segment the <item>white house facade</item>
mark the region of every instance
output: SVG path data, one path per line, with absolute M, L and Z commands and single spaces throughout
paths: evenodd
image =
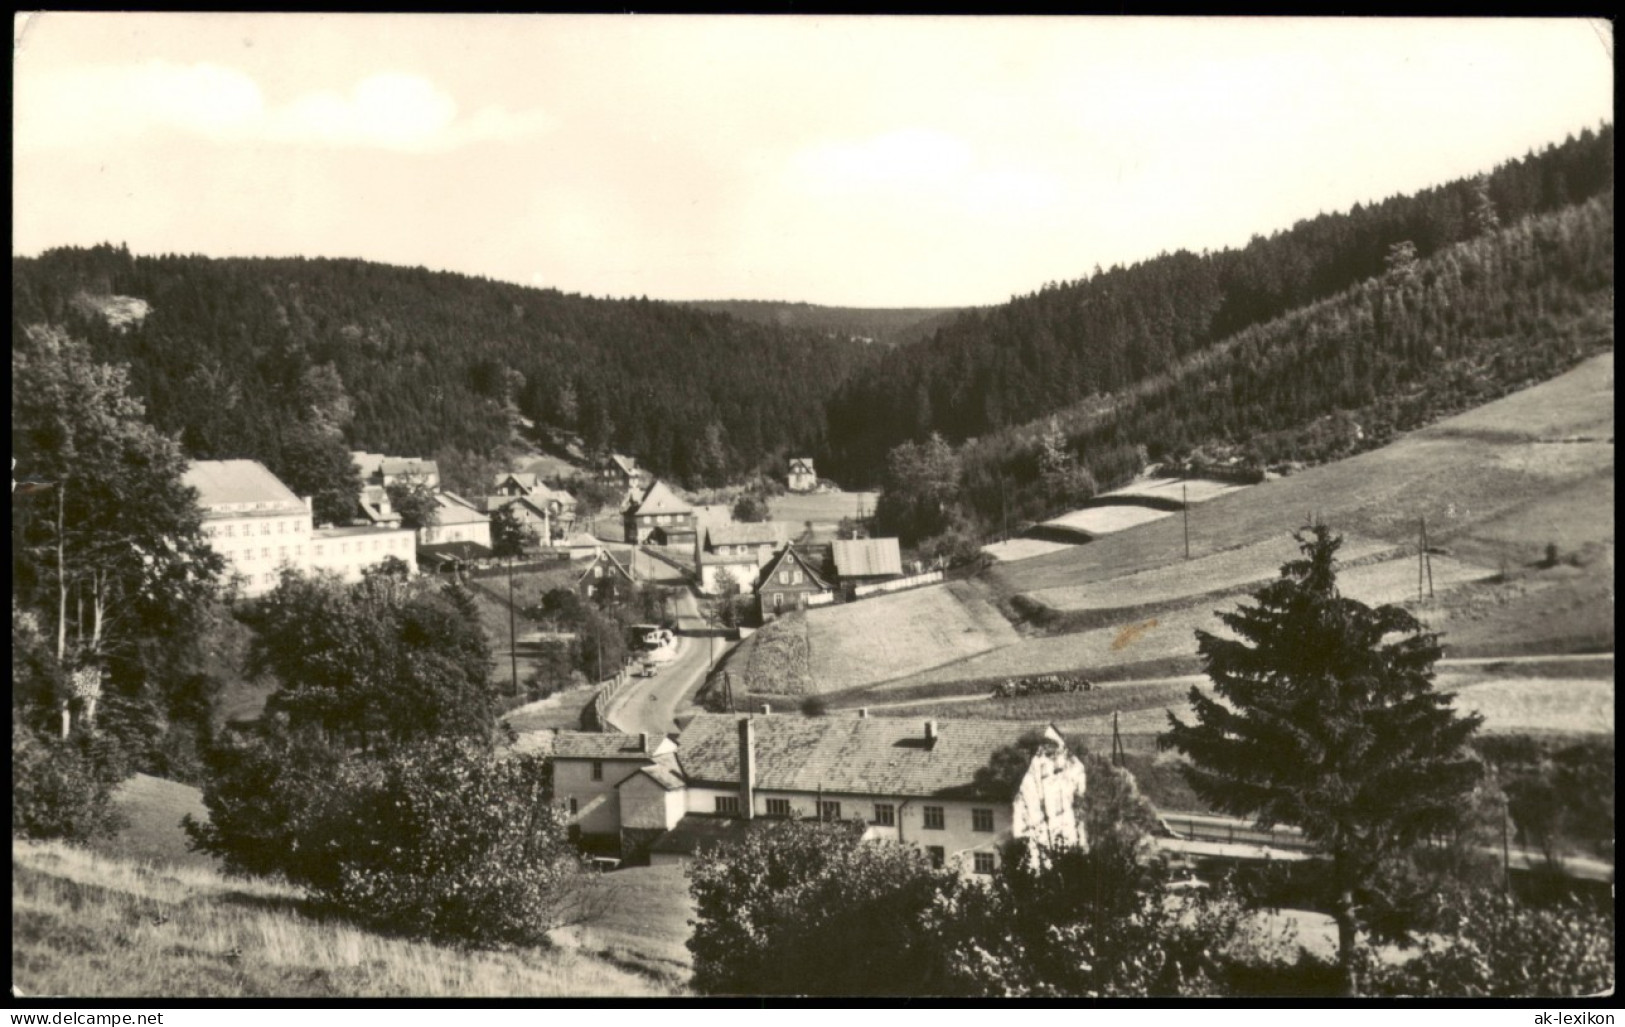
M 239 575 L 244 596 L 259 596 L 274 588 L 284 567 L 306 572 L 321 570 L 334 571 L 346 580 L 359 580 L 362 571 L 391 555 L 401 559 L 413 573 L 417 569 L 411 531 L 388 527 L 314 528 L 309 499 L 301 499 L 260 463 L 250 460 L 193 461 L 182 480 L 198 491 L 204 532 L 212 547 L 225 558 L 230 571 Z

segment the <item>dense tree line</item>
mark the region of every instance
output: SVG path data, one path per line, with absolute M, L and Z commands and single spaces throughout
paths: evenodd
M 656 473 L 694 483 L 718 484 L 792 450 L 823 456 L 824 401 L 850 369 L 872 359 L 870 346 L 817 332 L 760 325 L 675 304 L 590 298 L 457 275 L 350 260 L 302 259 L 212 259 L 200 256 L 133 256 L 122 246 L 101 245 L 13 259 L 13 323 L 15 329 L 38 323 L 61 325 L 87 340 L 97 360 L 128 365 L 132 389 L 160 430 L 181 436 L 190 457 L 253 457 L 286 476 L 324 460 L 323 443 L 405 455 L 488 458 L 510 441 L 515 415 L 581 435 L 589 448 L 630 452 Z M 139 297 L 151 306 L 145 318 L 114 326 L 98 311 L 110 296 Z
M 12 521 L 13 769 L 19 780 L 13 828 L 32 834 L 84 837 L 108 826 L 107 789 L 136 770 L 184 779 L 195 777 L 197 741 L 207 735 L 222 674 L 210 644 L 223 614 L 215 595 L 225 566 L 203 538 L 195 493 L 182 483 L 185 460 L 179 445 L 151 426 L 124 369 L 96 361 L 86 345 L 55 330 L 37 329 L 21 333 L 13 343 L 11 427 L 15 459 Z
M 879 480 L 888 450 L 905 441 L 919 441 L 935 430 L 954 443 L 1040 418 L 1075 403 L 1129 389 L 1225 339 L 1382 274 L 1391 247 L 1408 241 L 1422 260 L 1495 227 L 1585 201 L 1612 189 L 1612 125 L 1502 165 L 1489 174 L 1334 214 L 1324 214 L 1239 248 L 1198 255 L 1182 251 L 1050 286 L 1000 306 L 966 312 L 926 342 L 890 351 L 872 372 L 850 379 L 829 402 L 829 471 L 851 485 Z
M 711 312 L 726 313 L 742 320 L 791 328 L 805 328 L 836 338 L 857 337 L 888 347 L 928 339 L 936 329 L 952 321 L 960 308 L 861 308 L 824 306 L 801 302 L 723 300 L 719 301 L 688 301 L 686 305 Z

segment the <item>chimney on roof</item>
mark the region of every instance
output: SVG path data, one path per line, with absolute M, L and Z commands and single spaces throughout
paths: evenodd
M 925 738 L 928 743 L 934 742 L 937 738 L 938 734 L 938 725 L 935 719 L 925 721 Z
M 638 736 L 639 742 L 638 751 L 641 753 L 649 753 L 649 734 L 640 732 Z
M 309 496 L 301 497 L 307 511 L 308 512 L 313 513 L 313 497 Z
M 762 703 L 762 711 L 763 715 L 771 715 L 772 711 L 771 705 L 768 703 Z
M 750 718 L 746 716 L 738 721 L 739 743 L 739 801 L 742 817 L 747 820 L 752 820 L 755 777 L 754 726 Z
M 868 716 L 868 708 L 864 707 L 865 708 L 859 708 L 856 715 L 861 719 L 866 719 Z

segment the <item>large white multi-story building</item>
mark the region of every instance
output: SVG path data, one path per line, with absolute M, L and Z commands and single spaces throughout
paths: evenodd
M 331 570 L 348 580 L 359 580 L 362 570 L 392 555 L 416 571 L 414 536 L 410 530 L 374 527 L 315 528 L 309 500 L 298 497 L 262 464 L 252 460 L 193 461 L 183 481 L 198 491 L 205 537 L 226 560 L 230 571 L 240 575 L 243 594 L 252 598 L 273 589 L 284 566 L 303 571 Z

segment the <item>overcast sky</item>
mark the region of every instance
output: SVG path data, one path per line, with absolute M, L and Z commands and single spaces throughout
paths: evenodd
M 136 253 L 344 256 L 457 271 L 595 295 L 799 300 L 861 307 L 986 304 L 1163 251 L 1230 247 L 1312 216 L 1467 175 L 1612 119 L 1612 39 L 1606 23 L 1577 20 L 1366 20 L 346 15 L 44 13 L 15 25 L 14 252 L 122 241 Z

